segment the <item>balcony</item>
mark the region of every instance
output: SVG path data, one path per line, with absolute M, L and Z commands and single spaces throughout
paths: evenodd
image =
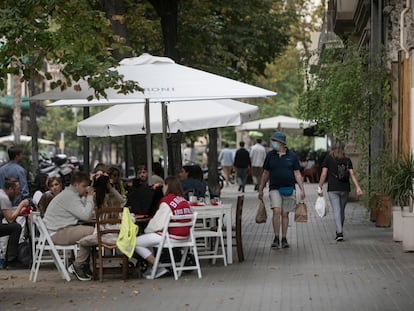
M 346 37 L 346 35 L 354 31 L 355 27 L 354 20 L 358 5 L 358 3 L 364 1 L 352 0 L 330 0 L 329 6 L 328 10 L 332 10 L 333 16 L 333 31 L 337 34 L 342 37 Z

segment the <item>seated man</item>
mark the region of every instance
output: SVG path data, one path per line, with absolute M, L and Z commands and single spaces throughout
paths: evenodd
M 5 265 L 8 267 L 18 267 L 22 265 L 18 261 L 18 247 L 21 231 L 22 233 L 22 226 L 18 223 L 16 223 L 16 219 L 22 210 L 29 206 L 29 201 L 26 199 L 20 202 L 17 207 L 12 207 L 12 202 L 18 198 L 20 191 L 20 185 L 16 178 L 5 178 L 3 189 L 0 189 L 0 236 L 9 236 L 6 254 L 6 261 Z
M 201 197 L 205 197 L 206 186 L 203 181 L 203 175 L 201 167 L 198 165 L 186 165 L 182 167 L 182 168 L 179 174 L 179 178 L 184 192 L 184 197 L 189 201 L 189 192 L 192 192 L 194 196 Z
M 163 195 L 162 194 L 162 187 L 157 184 L 153 185 L 152 187 L 148 185 L 148 172 L 145 166 L 139 166 L 137 170 L 136 178 L 133 180 L 132 185 L 127 194 L 127 203 L 124 205 L 130 207 L 130 212 L 139 215 L 146 215 L 153 216 L 158 208 L 158 204 Z
M 73 174 L 71 180 L 71 184 L 55 197 L 50 202 L 44 216 L 44 221 L 53 241 L 57 245 L 73 245 L 82 238 L 93 233 L 95 227 L 80 224 L 81 221 L 90 221 L 93 215 L 94 205 L 94 191 L 88 189 L 89 181 L 89 175 L 78 171 Z M 68 268 L 69 272 L 74 273 L 79 280 L 84 281 L 91 280 L 92 276 L 89 265 L 90 248 L 80 245 L 80 249 L 74 263 Z

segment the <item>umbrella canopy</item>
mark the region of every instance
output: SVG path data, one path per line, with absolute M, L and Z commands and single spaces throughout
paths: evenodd
M 0 138 L 0 143 L 13 143 L 15 140 L 15 138 L 13 134 L 10 135 L 1 137 Z M 38 138 L 38 143 L 48 145 L 55 145 L 55 142 L 49 140 Z M 29 142 L 32 140 L 32 136 L 20 135 L 20 141 L 25 142 Z
M 147 162 L 149 178 L 151 178 L 151 136 L 149 109 L 149 104 L 155 102 L 170 102 L 194 100 L 227 99 L 248 98 L 274 96 L 276 93 L 268 90 L 230 79 L 206 72 L 177 64 L 171 59 L 164 57 L 156 57 L 148 54 L 144 54 L 139 57 L 123 59 L 115 69 L 127 80 L 136 81 L 144 91 L 140 92 L 136 91 L 128 94 L 120 94 L 114 89 L 106 89 L 107 99 L 88 102 L 86 98 L 94 94 L 94 90 L 90 88 L 85 80 L 79 81 L 81 92 L 72 87 L 63 91 L 56 89 L 33 96 L 30 100 L 84 99 L 77 104 L 82 106 L 105 105 L 110 105 L 126 103 L 145 103 L 145 114 L 147 153 Z M 166 148 L 165 128 L 164 124 L 164 145 Z
M 184 132 L 208 128 L 213 128 L 239 125 L 244 122 L 255 119 L 258 113 L 258 107 L 256 106 L 229 99 L 230 100 L 219 100 L 201 101 L 197 103 L 190 101 L 176 102 L 172 104 L 166 104 L 167 108 L 167 130 L 171 133 L 175 133 L 179 131 Z M 77 132 L 78 136 L 100 137 L 111 136 L 118 136 L 140 134 L 146 134 L 144 105 L 140 104 L 124 104 L 111 107 L 97 114 L 78 123 Z M 151 133 L 163 133 L 163 119 L 161 111 L 161 103 L 154 103 L 150 105 L 150 115 Z
M 279 130 L 289 132 L 299 132 L 306 128 L 307 128 L 315 124 L 314 122 L 306 121 L 291 117 L 280 115 L 274 117 L 261 119 L 244 123 L 237 128 L 239 131 L 248 130 L 248 131 L 253 130 Z
M 143 54 L 139 57 L 131 58 L 126 58 L 121 61 L 118 66 L 114 69 L 124 76 L 124 80 L 130 80 L 138 82 L 140 86 L 145 91 L 126 94 L 119 94 L 117 90 L 113 89 L 106 90 L 108 100 L 117 99 L 122 100 L 117 103 L 128 102 L 132 99 L 134 103 L 147 102 L 165 102 L 191 100 L 245 98 L 272 96 L 277 94 L 271 91 L 203 71 L 177 64 L 171 59 L 164 57 L 158 57 L 147 54 Z M 94 94 L 94 90 L 90 88 L 85 80 L 81 80 L 79 84 L 82 90 L 77 92 L 73 87 L 63 91 L 56 89 L 33 96 L 32 100 L 84 99 Z M 105 100 L 96 100 L 89 102 L 89 106 L 105 104 Z

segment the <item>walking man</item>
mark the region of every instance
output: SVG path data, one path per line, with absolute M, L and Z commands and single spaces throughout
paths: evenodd
M 236 151 L 234 163 L 234 167 L 236 168 L 236 172 L 237 180 L 239 186 L 238 191 L 240 191 L 245 192 L 245 187 L 247 180 L 247 176 L 248 170 L 250 166 L 251 165 L 249 152 L 244 148 L 245 144 L 243 140 L 239 144 L 240 148 Z
M 230 177 L 232 173 L 233 165 L 234 162 L 233 159 L 233 154 L 231 150 L 229 148 L 229 144 L 225 143 L 224 147 L 221 151 L 219 155 L 219 161 L 222 167 L 225 179 L 225 183 L 227 187 L 228 185 L 229 187 Z
M 298 185 L 300 190 L 300 197 L 303 201 L 305 197 L 303 179 L 300 170 L 300 163 L 295 153 L 287 149 L 286 142 L 286 135 L 282 132 L 275 132 L 271 138 L 273 150 L 267 154 L 263 167 L 263 172 L 261 182 L 259 188 L 258 199 L 263 200 L 263 191 L 269 179 L 269 193 L 271 208 L 273 211 L 273 225 L 275 236 L 271 247 L 276 249 L 280 247 L 280 227 L 282 227 L 282 238 L 281 243 L 282 248 L 290 247 L 286 239 L 289 220 L 289 213 L 295 210 L 296 202 L 295 181 Z
M 256 142 L 252 147 L 250 151 L 250 155 L 252 170 L 252 175 L 254 186 L 254 190 L 258 190 L 263 170 L 263 166 L 266 155 L 266 151 L 264 147 L 261 143 L 262 143 L 262 139 L 260 138 L 256 138 Z

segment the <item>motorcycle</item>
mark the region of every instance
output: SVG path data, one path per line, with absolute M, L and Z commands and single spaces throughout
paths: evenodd
M 225 179 L 222 172 L 222 167 L 218 167 L 218 172 L 217 177 L 218 175 L 218 182 L 221 190 L 224 187 Z M 208 168 L 203 168 L 203 179 L 207 184 L 208 182 Z
M 64 186 L 69 186 L 72 174 L 75 169 L 74 165 L 70 163 L 65 155 L 57 155 L 51 158 L 49 158 L 43 155 L 39 155 L 39 172 L 47 174 L 50 177 L 56 177 L 60 178 Z

